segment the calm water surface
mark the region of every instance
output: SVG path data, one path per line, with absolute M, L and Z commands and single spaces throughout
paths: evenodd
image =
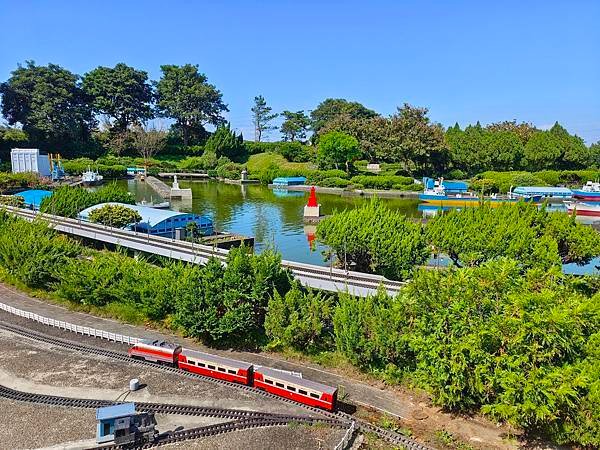
M 214 181 L 189 181 L 179 180 L 181 187 L 193 189 L 193 199 L 188 201 L 172 201 L 172 209 L 182 211 L 210 215 L 219 231 L 226 231 L 255 237 L 255 250 L 259 251 L 270 246 L 279 251 L 284 259 L 319 265 L 327 265 L 322 253 L 326 247 L 310 244 L 317 226 L 303 223 L 303 208 L 308 198 L 308 192 L 280 191 L 274 190 L 262 185 L 231 185 Z M 342 210 L 359 206 L 368 200 L 362 197 L 345 197 L 321 193 L 316 196 L 321 206 L 321 214 L 328 215 L 337 210 Z M 390 208 L 398 210 L 409 217 L 423 217 L 430 216 L 436 212 L 436 208 L 419 205 L 419 200 L 401 199 L 382 199 Z M 148 184 L 132 179 L 116 180 L 117 184 L 135 194 L 137 201 L 146 200 L 162 201 L 163 200 Z M 596 266 L 600 266 L 600 257 L 585 266 L 571 264 L 563 266 L 565 272 L 580 274 L 598 272 Z M 563 205 L 557 206 L 552 209 L 564 210 Z
M 193 199 L 189 201 L 172 201 L 172 209 L 209 215 L 214 220 L 217 230 L 232 232 L 255 237 L 255 248 L 259 251 L 270 245 L 279 251 L 284 259 L 314 264 L 326 265 L 322 252 L 325 248 L 317 244 L 311 251 L 310 240 L 315 231 L 316 225 L 303 224 L 303 208 L 308 198 L 308 192 L 276 191 L 262 185 L 232 185 L 212 181 L 204 182 L 179 180 L 180 186 L 193 189 Z M 321 214 L 329 215 L 334 211 L 357 207 L 366 201 L 362 197 L 344 197 L 328 194 L 317 194 L 318 201 L 321 205 Z M 132 180 L 118 180 L 117 183 L 136 195 L 136 200 L 163 200 L 146 183 Z M 386 204 L 390 207 L 401 211 L 408 216 L 421 217 L 423 213 L 418 210 L 418 200 L 392 199 L 385 199 Z

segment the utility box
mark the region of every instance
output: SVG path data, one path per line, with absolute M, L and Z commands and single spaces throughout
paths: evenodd
M 44 177 L 50 177 L 51 175 L 50 161 L 48 155 L 40 154 L 40 149 L 25 149 L 15 148 L 11 150 L 11 155 L 12 173 L 19 173 L 32 172 Z

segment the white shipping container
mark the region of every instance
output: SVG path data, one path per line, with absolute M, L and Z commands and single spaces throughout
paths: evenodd
M 18 173 L 31 172 L 39 174 L 40 176 L 49 177 L 51 174 L 50 163 L 48 155 L 40 154 L 39 149 L 24 149 L 16 148 L 11 150 L 11 155 L 12 173 Z

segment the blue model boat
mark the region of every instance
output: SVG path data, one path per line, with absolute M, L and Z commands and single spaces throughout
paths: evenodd
M 575 199 L 588 201 L 589 202 L 600 202 L 600 183 L 588 181 L 582 188 L 577 190 L 573 190 L 573 196 Z

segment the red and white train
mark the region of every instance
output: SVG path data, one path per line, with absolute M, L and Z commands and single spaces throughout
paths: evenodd
M 129 356 L 161 364 L 168 364 L 193 373 L 251 386 L 301 403 L 331 411 L 335 410 L 337 398 L 337 389 L 332 387 L 308 380 L 290 373 L 245 362 L 206 353 L 183 348 L 179 345 L 160 340 L 144 340 L 130 347 L 128 352 Z

